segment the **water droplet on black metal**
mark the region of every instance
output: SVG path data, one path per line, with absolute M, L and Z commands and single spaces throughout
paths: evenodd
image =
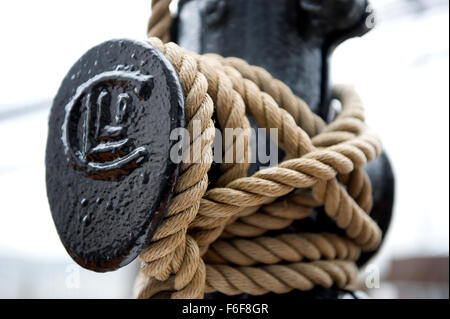
M 97 271 L 114 270 L 131 262 L 151 239 L 169 203 L 178 175 L 178 165 L 170 161 L 170 149 L 179 141 L 170 141 L 170 134 L 173 129 L 184 127 L 184 111 L 182 90 L 174 68 L 163 55 L 148 43 L 128 40 L 112 40 L 94 47 L 78 60 L 66 76 L 54 100 L 50 116 L 46 156 L 46 172 L 47 192 L 53 219 L 61 240 L 71 257 L 83 267 Z M 95 207 L 90 206 L 89 216 L 86 207 L 89 203 L 96 203 Z M 149 184 L 149 173 L 153 182 Z M 130 238 L 130 227 L 133 231 Z
M 91 219 L 90 214 L 86 214 L 82 219 L 82 222 L 84 226 L 88 226 L 91 221 Z

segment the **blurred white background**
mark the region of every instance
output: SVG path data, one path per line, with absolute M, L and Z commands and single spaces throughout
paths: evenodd
M 115 0 L 77 1 L 19 0 L 0 2 L 0 25 L 2 44 L 0 52 L 1 87 L 0 104 L 0 298 L 92 298 L 126 298 L 130 296 L 136 264 L 132 264 L 114 273 L 98 274 L 83 270 L 71 261 L 60 242 L 52 221 L 46 197 L 44 156 L 47 132 L 47 118 L 52 99 L 66 73 L 75 61 L 89 48 L 110 38 L 124 38 L 145 39 L 147 22 L 150 12 L 150 0 L 128 2 Z M 353 83 L 365 101 L 368 122 L 381 136 L 393 163 L 397 181 L 394 219 L 384 247 L 372 262 L 380 267 L 383 273 L 388 273 L 392 259 L 429 256 L 448 257 L 449 245 L 449 88 L 449 23 L 448 0 L 377 0 L 372 3 L 378 14 L 378 26 L 366 36 L 348 41 L 338 48 L 332 62 L 332 77 L 334 82 Z M 386 297 L 400 297 L 391 291 L 372 295 Z M 420 297 L 437 296 L 425 291 Z

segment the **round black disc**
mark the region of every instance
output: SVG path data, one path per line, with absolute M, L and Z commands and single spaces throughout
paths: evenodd
M 100 272 L 113 270 L 130 263 L 150 240 L 166 210 L 178 176 L 178 165 L 170 160 L 171 149 L 181 143 L 170 139 L 170 134 L 173 129 L 184 126 L 184 110 L 182 90 L 175 71 L 163 55 L 148 43 L 121 39 L 108 41 L 91 49 L 77 61 L 66 76 L 54 100 L 50 115 L 46 157 L 46 173 L 47 193 L 54 222 L 61 240 L 71 257 L 83 267 Z

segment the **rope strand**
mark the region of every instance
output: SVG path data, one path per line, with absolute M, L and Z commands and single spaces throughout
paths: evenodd
M 381 153 L 381 141 L 367 127 L 361 100 L 351 87 L 337 86 L 333 89 L 334 97 L 342 103 L 342 110 L 332 123 L 327 124 L 310 110 L 305 102 L 294 94 L 285 84 L 274 78 L 262 68 L 250 65 L 238 58 L 224 58 L 215 54 L 199 55 L 187 51 L 168 41 L 170 25 L 169 0 L 152 0 L 153 13 L 149 23 L 149 42 L 163 53 L 174 66 L 184 92 L 187 128 L 192 137 L 194 121 L 200 121 L 201 133 L 193 137 L 189 146 L 189 155 L 201 161 L 197 163 L 183 162 L 175 192 L 167 213 L 153 237 L 151 243 L 139 256 L 143 264 L 135 285 L 135 295 L 139 298 L 202 298 L 204 293 L 218 291 L 228 295 L 244 293 L 260 295 L 270 292 L 286 293 L 294 289 L 309 290 L 315 286 L 330 287 L 347 287 L 355 282 L 357 274 L 355 262 L 362 251 L 375 249 L 381 240 L 381 231 L 369 215 L 372 205 L 370 180 L 362 167 Z M 278 128 L 279 145 L 287 154 L 286 159 L 274 167 L 263 169 L 248 178 L 250 125 L 246 115 L 251 115 L 260 128 Z M 295 221 L 310 216 L 314 209 L 323 206 L 325 212 L 345 233 L 345 237 L 327 233 L 282 234 L 275 237 L 263 236 L 268 230 L 283 230 Z M 208 188 L 208 172 L 212 163 L 212 143 L 214 136 L 213 112 L 215 112 L 219 128 L 223 131 L 227 128 L 241 129 L 242 138 L 235 138 L 231 144 L 224 146 L 223 158 L 233 153 L 233 163 L 220 164 L 221 175 L 213 187 Z M 195 154 L 194 149 L 201 149 L 201 154 Z

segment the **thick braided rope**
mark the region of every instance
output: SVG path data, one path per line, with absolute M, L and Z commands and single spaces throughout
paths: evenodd
M 213 102 L 207 93 L 207 82 L 203 75 L 197 71 L 197 62 L 187 56 L 181 60 L 171 60 L 178 73 L 185 95 L 185 110 L 188 130 L 192 137 L 190 147 L 194 148 L 194 143 L 200 143 L 201 155 L 201 161 L 190 161 L 181 165 L 179 177 L 175 191 L 175 195 L 170 204 L 167 213 L 153 237 L 151 243 L 141 254 L 141 259 L 146 262 L 145 267 L 142 271 L 148 276 L 160 280 L 166 280 L 174 268 L 178 270 L 191 268 L 182 262 L 198 259 L 195 241 L 186 237 L 187 227 L 195 217 L 199 207 L 199 201 L 208 187 L 208 180 L 207 173 L 213 160 L 211 147 L 214 137 L 214 124 L 211 119 L 214 107 Z M 204 280 L 204 265 L 199 259 L 197 269 L 193 272 L 187 270 L 179 274 L 188 273 L 190 281 L 196 280 L 200 282 Z M 201 123 L 201 136 L 193 136 L 194 132 L 192 124 L 195 120 Z M 190 249 L 186 249 L 186 244 L 190 244 Z
M 281 230 L 286 228 L 292 224 L 295 220 L 300 220 L 306 218 L 311 215 L 313 208 L 321 206 L 309 195 L 291 195 L 266 205 L 244 211 L 238 214 L 232 219 L 229 222 L 220 238 L 243 237 L 248 237 L 248 238 L 260 236 L 270 230 Z
M 335 178 L 337 173 L 348 174 L 356 167 L 361 167 L 376 156 L 382 150 L 378 138 L 368 133 L 361 134 L 358 138 L 323 149 L 315 149 L 306 133 L 294 123 L 293 118 L 284 110 L 279 108 L 272 98 L 267 94 L 260 91 L 258 87 L 250 81 L 233 75 L 231 77 L 237 91 L 241 93 L 247 105 L 248 112 L 253 116 L 260 127 L 279 127 L 280 146 L 286 151 L 300 156 L 304 153 L 310 153 L 300 158 L 283 162 L 278 167 L 266 169 L 258 172 L 253 177 L 235 180 L 224 188 L 217 188 L 210 190 L 202 200 L 198 217 L 194 221 L 193 226 L 210 230 L 201 232 L 202 237 L 196 236 L 196 241 L 203 240 L 200 246 L 209 244 L 210 238 L 204 234 L 222 226 L 232 216 L 247 208 L 270 203 L 276 198 L 287 194 L 296 188 L 308 188 L 317 185 L 322 181 L 327 181 Z M 329 215 L 344 222 L 337 224 L 347 229 L 350 236 L 369 248 L 376 246 L 380 238 L 379 228 L 360 208 L 357 204 L 348 194 L 341 185 L 336 193 L 336 184 L 330 183 L 328 187 L 333 187 L 334 192 L 323 191 L 314 193 L 321 203 L 329 203 L 325 207 Z M 350 110 L 342 113 L 359 113 Z M 336 201 L 337 207 L 329 204 Z M 364 228 L 367 234 L 361 233 Z
M 260 210 L 254 209 L 243 213 L 245 217 L 236 222 L 237 217 L 233 219 L 234 223 L 226 227 L 225 234 L 249 237 L 260 235 L 269 230 L 279 230 L 287 227 L 295 220 L 309 216 L 312 208 L 322 205 L 317 202 L 312 203 L 311 199 L 308 193 L 304 193 L 296 195 L 289 200 L 283 199 L 281 203 L 276 202 L 267 206 Z M 344 110 L 332 124 L 323 128 L 323 132 L 311 139 L 315 147 L 325 147 L 334 145 L 352 139 L 358 134 L 362 132 L 365 126 L 361 119 L 364 119 L 360 98 L 350 90 L 344 87 L 335 87 L 334 94 L 344 105 Z M 357 168 L 349 174 L 339 176 L 341 181 L 347 188 L 349 194 L 365 212 L 369 213 L 372 206 L 371 184 L 367 175 L 362 169 Z M 284 100 L 293 101 L 296 99 L 289 97 L 292 93 L 288 87 L 284 87 L 284 94 L 289 96 Z M 249 68 L 256 68 L 256 72 L 261 68 L 251 66 L 244 63 L 240 63 L 238 59 L 233 58 L 241 68 L 245 70 L 242 66 L 243 65 Z M 352 108 L 352 112 L 344 111 L 349 110 L 348 103 L 357 106 Z M 277 81 L 281 86 L 285 86 L 281 82 Z M 267 73 L 262 68 L 260 72 Z M 353 118 L 356 113 L 357 118 Z M 247 74 L 252 72 L 245 71 Z M 225 61 L 229 59 L 221 59 Z M 248 212 L 251 211 L 252 215 Z
M 171 0 L 152 0 L 151 6 L 152 10 L 152 13 L 148 23 L 147 34 L 148 37 L 156 37 L 161 39 L 165 42 L 170 42 L 170 29 L 172 21 L 170 12 L 169 7 Z
M 277 264 L 281 262 L 299 262 L 305 259 L 313 261 L 322 259 L 332 260 L 336 259 L 356 261 L 360 254 L 361 249 L 352 242 L 347 239 L 334 234 L 329 234 L 303 233 L 301 234 L 284 234 L 274 237 L 258 237 L 252 240 L 240 238 L 236 238 L 231 240 L 219 240 L 213 243 L 208 251 L 204 256 L 204 261 L 208 264 L 232 264 L 240 266 L 253 266 L 259 264 Z
M 207 245 L 214 241 L 220 233 L 214 230 L 223 228 L 224 224 L 234 216 L 248 208 L 252 208 L 272 202 L 278 197 L 285 195 L 295 188 L 306 188 L 313 187 L 314 198 L 324 203 L 327 213 L 336 219 L 338 226 L 347 229 L 347 234 L 362 246 L 373 247 L 378 241 L 376 225 L 369 219 L 364 219 L 365 214 L 345 191 L 336 181 L 337 173 L 348 174 L 356 167 L 360 167 L 376 155 L 380 147 L 376 138 L 365 132 L 358 137 L 323 150 L 316 149 L 305 132 L 297 126 L 293 118 L 285 111 L 279 108 L 275 101 L 266 93 L 262 92 L 248 80 L 244 80 L 235 75 L 230 76 L 230 69 L 227 73 L 233 83 L 233 87 L 243 99 L 247 107 L 247 111 L 255 117 L 258 124 L 263 127 L 279 127 L 282 131 L 283 148 L 292 154 L 303 157 L 282 163 L 277 168 L 260 171 L 250 178 L 243 178 L 232 181 L 224 188 L 213 188 L 205 196 L 213 205 L 217 204 L 218 211 L 210 210 L 208 215 L 197 215 L 191 225 L 194 230 L 193 237 L 198 244 Z M 189 284 L 201 282 L 196 275 L 202 262 L 195 258 L 191 258 L 189 271 L 192 275 Z M 179 256 L 177 265 L 184 264 L 187 257 L 185 244 L 184 249 L 176 247 L 174 256 Z M 172 277 L 168 277 L 167 273 L 159 277 L 167 283 L 175 282 Z M 164 286 L 164 282 L 147 282 L 155 287 Z M 171 270 L 176 273 L 183 268 L 172 265 Z M 264 117 L 256 118 L 263 106 Z M 342 114 L 351 114 L 356 112 L 343 109 Z M 179 290 L 173 284 L 168 286 L 168 290 Z M 167 55 L 171 51 L 160 47 L 161 51 Z M 194 289 L 190 293 L 196 292 L 197 297 L 203 294 Z M 289 140 L 298 141 L 292 145 L 287 144 Z M 140 291 L 148 291 L 146 284 Z M 329 203 L 337 198 L 338 204 Z M 185 242 L 192 244 L 189 236 Z M 213 237 L 204 235 L 213 233 Z M 204 202 L 202 199 L 199 212 Z M 175 59 L 168 57 L 171 61 Z
M 278 104 L 289 112 L 294 118 L 297 124 L 303 128 L 310 136 L 314 136 L 324 128 L 325 124 L 321 118 L 309 111 L 308 107 L 304 101 L 293 94 L 288 86 L 281 81 L 273 78 L 265 69 L 258 67 L 248 65 L 244 60 L 233 58 L 223 58 L 218 55 L 214 55 L 216 59 L 220 59 L 221 62 L 234 67 L 246 78 L 254 82 L 264 91 L 271 95 Z M 148 36 L 162 38 L 167 43 L 171 23 L 169 7 L 171 0 L 152 0 L 152 14 L 148 26 Z M 345 136 L 345 132 L 337 132 L 330 127 L 327 131 L 332 134 L 327 135 L 329 143 L 322 141 L 323 136 L 312 140 L 315 146 L 327 146 L 336 144 L 336 140 Z M 228 127 L 225 122 L 221 127 Z M 345 94 L 341 94 L 341 98 L 345 98 Z M 218 107 L 219 110 L 223 108 Z
M 234 90 L 231 82 L 228 77 L 224 73 L 217 70 L 206 60 L 200 56 L 196 56 L 199 66 L 199 70 L 204 74 L 208 81 L 208 91 L 214 102 L 219 126 L 223 131 L 226 129 L 233 129 L 240 132 L 230 143 L 230 145 L 223 145 L 224 152 L 221 167 L 221 175 L 216 182 L 214 186 L 224 186 L 236 178 L 247 176 L 249 165 L 250 153 L 249 144 L 251 136 L 250 124 L 245 114 L 245 104 L 240 95 Z M 228 142 L 224 133 L 222 143 Z M 233 157 L 229 158 L 230 154 Z
M 234 295 L 244 293 L 248 293 L 252 295 L 261 295 L 271 292 L 280 294 L 287 293 L 295 289 L 306 291 L 311 289 L 315 286 L 320 286 L 325 288 L 329 288 L 335 284 L 335 285 L 341 288 L 353 286 L 357 273 L 357 269 L 354 262 L 335 260 L 333 261 L 317 261 L 306 263 L 293 263 L 281 265 L 266 265 L 259 267 L 234 267 L 226 265 L 207 265 L 206 292 L 210 292 L 219 291 L 228 295 Z
M 228 64 L 241 72 L 240 76 L 246 77 L 258 85 L 261 90 L 267 93 L 282 107 L 288 111 L 294 118 L 296 123 L 303 127 L 307 134 L 313 138 L 314 147 L 329 147 L 352 139 L 362 132 L 360 128 L 365 126 L 354 123 L 336 121 L 326 128 L 319 118 L 311 113 L 305 104 L 291 93 L 289 89 L 280 81 L 274 79 L 263 69 L 249 66 L 243 61 L 228 59 Z M 256 294 L 264 293 L 269 291 L 280 292 L 286 292 L 294 288 L 303 290 L 312 288 L 314 284 L 327 286 L 327 277 L 329 286 L 334 280 L 340 287 L 347 281 L 342 274 L 352 275 L 352 271 L 348 271 L 351 267 L 347 267 L 347 272 L 341 270 L 341 276 L 336 275 L 340 272 L 334 266 L 322 260 L 322 269 L 316 265 L 300 265 L 300 268 L 315 269 L 315 271 L 306 272 L 310 278 L 318 277 L 314 280 L 309 280 L 309 285 L 292 284 L 295 278 L 283 283 L 282 277 L 290 271 L 292 276 L 292 269 L 279 268 L 277 272 L 271 276 L 267 269 L 252 268 L 247 267 L 236 271 L 231 270 L 225 278 L 229 282 L 222 287 L 211 285 L 211 278 L 218 274 L 215 279 L 220 279 L 221 272 L 208 266 L 206 287 L 208 291 L 218 290 L 230 294 L 245 292 Z M 290 216 L 284 215 L 285 220 L 302 218 L 310 212 L 311 208 L 327 202 L 327 197 L 344 196 L 332 181 L 325 180 L 315 184 L 313 188 L 313 197 L 309 194 L 300 194 L 295 198 L 290 198 Z M 349 189 L 350 197 L 356 200 L 355 204 L 361 204 L 361 210 L 370 211 L 371 202 L 366 195 L 370 189 L 370 182 L 359 167 L 363 165 L 365 160 L 347 150 L 347 156 L 353 160 L 354 170 L 349 173 L 339 171 L 339 178 Z M 141 287 L 137 290 L 143 292 L 148 291 L 147 296 L 157 296 L 164 292 L 173 290 L 175 278 L 171 277 L 164 281 L 154 281 L 150 278 L 144 278 L 140 281 Z M 222 221 L 231 224 L 239 217 L 254 218 L 260 205 L 243 207 L 239 212 L 224 217 Z M 327 213 L 335 216 L 338 223 L 345 228 L 349 214 L 339 213 L 339 205 L 333 205 L 329 203 Z M 357 143 L 367 160 L 377 155 L 378 146 L 372 139 L 373 144 Z M 353 107 L 344 109 L 339 117 L 364 121 L 362 110 Z M 213 241 L 222 231 L 223 227 L 216 227 L 220 231 L 208 229 L 206 233 L 210 235 L 205 237 L 205 233 L 197 233 L 196 240 L 203 239 L 207 244 Z M 362 232 L 367 232 L 366 225 L 356 218 L 355 226 L 349 228 L 350 232 L 358 233 L 358 228 Z M 302 155 L 299 148 L 294 147 L 289 156 L 294 157 Z M 169 34 L 170 23 L 162 24 L 166 31 L 160 33 Z M 344 105 L 345 99 L 352 96 L 344 93 L 340 100 Z M 295 206 L 307 208 L 299 213 L 295 213 Z M 257 279 L 258 284 L 254 287 L 247 281 Z M 166 1 L 166 16 L 170 16 L 168 5 L 170 1 Z M 244 274 L 244 280 L 236 282 L 236 278 Z M 233 280 L 237 286 L 241 285 L 245 289 L 239 289 L 232 285 Z M 273 215 L 276 210 L 272 206 L 272 210 L 267 209 L 263 212 L 271 211 Z M 222 237 L 231 236 L 233 235 L 225 231 Z M 320 136 L 316 135 L 325 128 L 326 132 Z M 162 39 L 167 41 L 167 36 L 159 35 Z M 163 20 L 163 14 L 159 13 L 159 20 Z M 225 266 L 216 266 L 223 271 Z M 214 83 L 214 80 L 208 80 L 208 84 Z M 189 236 L 186 243 L 192 242 Z M 290 145 L 281 145 L 285 149 Z M 251 279 L 255 274 L 260 274 L 255 278 Z M 303 275 L 298 273 L 297 266 L 297 277 Z M 223 59 L 219 60 L 225 65 Z M 277 250 L 282 250 L 281 245 Z M 366 236 L 366 242 L 370 236 Z M 318 233 L 315 238 L 320 237 Z M 153 19 L 156 23 L 158 19 Z M 268 283 L 270 287 L 265 287 Z
M 246 210 L 238 214 L 229 222 L 221 236 L 221 237 L 228 238 L 235 236 L 244 237 L 256 237 L 262 235 L 270 230 L 279 230 L 287 228 L 296 220 L 304 219 L 311 215 L 313 208 L 323 206 L 315 200 L 310 193 L 304 193 L 295 194 L 278 200 L 270 204 Z M 366 173 L 361 169 L 357 169 L 347 175 L 340 176 L 340 179 L 347 188 L 349 194 L 366 213 L 369 213 L 372 207 L 372 194 L 370 181 Z
M 223 64 L 234 68 L 245 78 L 253 82 L 259 87 L 261 91 L 265 92 L 271 96 L 278 105 L 286 110 L 294 119 L 298 126 L 299 126 L 310 136 L 316 136 L 325 126 L 325 122 L 318 116 L 310 111 L 306 103 L 301 99 L 294 95 L 288 86 L 281 81 L 272 77 L 265 69 L 257 66 L 252 66 L 243 60 L 234 57 L 224 58 L 215 54 L 207 54 L 207 56 L 211 56 L 218 60 Z
M 170 206 L 167 214 L 152 240 L 152 244 L 147 247 L 140 256 L 144 263 L 143 272 L 149 277 L 153 277 L 158 280 L 167 280 L 172 273 L 177 274 L 174 281 L 174 287 L 180 297 L 192 297 L 192 290 L 196 297 L 202 295 L 202 291 L 196 291 L 189 284 L 195 276 L 200 276 L 191 269 L 202 268 L 202 262 L 197 253 L 198 248 L 186 249 L 187 242 L 185 235 L 188 226 L 195 216 L 198 209 L 198 199 L 205 193 L 207 185 L 207 178 L 206 174 L 211 164 L 210 148 L 213 136 L 210 131 L 211 124 L 208 128 L 207 143 L 201 142 L 201 149 L 207 149 L 200 163 L 189 171 L 188 181 L 202 178 L 202 188 L 194 188 L 192 184 L 185 184 L 183 173 L 177 185 L 177 191 L 183 191 L 182 195 L 176 195 L 174 200 L 182 199 L 185 206 L 189 203 L 189 210 L 173 212 Z M 224 146 L 226 150 L 240 147 L 236 144 L 242 143 L 242 152 L 248 156 L 247 148 L 250 136 L 250 125 L 245 115 L 245 106 L 239 95 L 233 91 L 231 84 L 225 75 L 214 72 L 207 66 L 185 54 L 182 49 L 174 45 L 168 44 L 166 48 L 159 40 L 153 38 L 152 43 L 163 51 L 174 66 L 180 78 L 186 98 L 187 125 L 189 133 L 193 133 L 192 123 L 196 120 L 210 119 L 212 112 L 199 112 L 196 107 L 203 104 L 211 106 L 211 100 L 207 92 L 212 95 L 214 103 L 220 110 L 217 115 L 218 121 L 223 127 L 242 128 L 243 139 L 237 138 L 238 143 Z M 225 164 L 221 167 L 223 174 L 218 184 L 246 175 L 249 164 L 247 158 L 243 158 L 241 165 L 235 158 L 235 164 Z M 203 71 L 209 73 L 207 85 L 204 77 L 197 67 Z M 188 167 L 193 167 L 189 164 L 182 164 L 182 172 Z M 193 141 L 203 140 L 194 136 Z M 203 116 L 192 116 L 194 112 Z M 185 256 L 189 253 L 197 255 Z M 183 78 L 187 81 L 185 86 Z M 189 244 L 195 245 L 195 241 Z
M 261 209 L 256 208 L 250 209 L 238 214 L 226 228 L 222 236 L 225 234 L 229 237 L 231 235 L 245 237 L 252 237 L 261 235 L 270 230 L 278 230 L 283 229 L 291 225 L 293 221 L 308 217 L 311 213 L 313 208 L 323 205 L 314 199 L 309 192 L 302 192 L 263 206 Z M 349 174 L 339 176 L 339 180 L 346 186 L 348 193 L 365 212 L 369 213 L 372 207 L 372 193 L 370 180 L 364 170 L 357 168 Z

